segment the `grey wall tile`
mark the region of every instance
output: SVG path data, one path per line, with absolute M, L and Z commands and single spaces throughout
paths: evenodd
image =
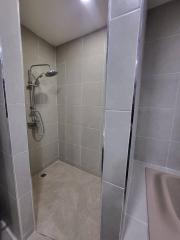
M 60 141 L 65 141 L 66 135 L 65 137 L 66 129 L 66 128 L 64 124 L 61 124 L 61 121 L 58 125 L 58 136 L 59 134 L 58 139 Z
M 180 32 L 180 21 L 179 17 L 180 11 L 180 5 L 179 1 L 171 1 L 171 2 L 160 6 L 149 11 L 148 15 L 147 24 L 147 28 L 146 39 L 150 41 L 151 40 L 159 38 L 166 37 L 173 35 L 179 34 Z
M 86 127 L 82 128 L 82 134 L 81 145 L 84 147 L 96 149 L 100 148 L 99 147 L 100 142 L 101 144 L 101 131 L 95 129 L 89 128 L 84 128 Z
M 179 81 L 176 74 L 171 74 L 151 75 L 149 76 L 144 73 L 143 77 L 142 78 L 141 89 L 140 106 L 150 107 L 154 107 L 169 108 L 174 107 L 176 99 L 176 94 L 178 87 Z
M 165 140 L 168 140 L 170 137 L 172 129 L 173 114 L 173 110 L 171 109 L 165 109 L 147 108 L 140 108 L 139 111 L 138 119 L 137 132 L 137 136 L 148 137 Z
M 54 142 L 47 145 L 41 147 L 30 149 L 30 157 L 31 161 L 30 162 L 31 172 L 33 175 L 49 165 L 55 161 L 58 160 L 58 142 Z
M 65 115 L 65 119 L 66 123 L 73 124 L 81 124 L 82 112 L 82 107 L 80 106 L 67 106 L 64 113 Z
M 37 105 L 42 104 L 49 104 L 56 105 L 57 103 L 57 78 L 52 76 L 50 81 L 48 77 L 44 77 L 40 79 L 40 85 L 37 89 L 36 87 L 35 98 L 35 100 Z M 29 96 L 28 97 L 29 99 Z
M 59 125 L 58 129 L 59 135 L 60 159 L 96 175 L 100 175 L 99 149 L 101 149 L 102 139 L 103 117 L 104 95 L 106 52 L 106 46 L 107 36 L 106 29 L 103 29 L 76 40 L 58 47 L 57 50 L 57 62 L 58 70 L 63 72 L 58 75 L 58 117 Z
M 32 192 L 29 192 L 21 198 L 19 204 L 20 202 L 20 214 L 22 222 L 22 229 L 23 239 L 26 239 L 25 236 L 27 237 L 30 236 L 31 233 L 33 233 L 35 225 L 34 227 L 35 222 L 34 224 L 33 206 L 32 203 L 33 201 L 32 196 Z
M 111 18 L 114 18 L 120 16 L 124 14 L 132 11 L 140 7 L 141 0 L 110 0 L 110 10 Z
M 165 166 L 167 158 L 168 150 L 168 146 L 169 142 L 167 141 L 158 140 L 154 139 L 150 139 L 138 137 L 139 138 L 136 138 L 135 157 L 135 159 L 159 165 Z
M 58 63 L 57 61 L 58 78 L 58 87 L 61 87 L 59 86 L 66 83 L 66 64 L 67 63 L 63 62 Z
M 4 221 L 8 222 L 8 226 L 14 235 L 17 239 L 20 239 L 20 227 L 19 222 L 18 207 L 18 203 L 16 198 L 15 198 L 4 189 L 2 187 L 0 183 L 0 199 L 1 197 L 0 205 L 0 209 L 1 219 L 2 217 Z M 1 239 L 3 239 L 2 237 L 1 235 Z
M 148 223 L 147 210 L 146 188 L 145 175 L 145 166 L 144 166 L 137 161 L 134 162 L 133 177 L 131 183 L 130 192 L 128 197 L 127 214 L 132 217 L 141 221 L 147 224 Z
M 106 60 L 103 54 L 99 55 L 96 54 L 96 55 L 88 57 L 83 60 L 83 76 L 83 81 L 88 82 L 104 81 L 105 69 L 105 62 Z
M 122 212 L 123 192 L 123 190 L 117 187 L 105 182 L 103 182 L 102 210 L 102 214 L 101 233 L 101 239 L 104 240 L 110 240 L 108 239 L 114 240 L 119 240 L 120 224 Z
M 146 74 L 151 74 L 170 73 L 174 73 L 179 72 L 180 66 L 179 56 L 180 42 L 180 35 L 175 35 L 177 36 L 166 38 L 160 39 L 156 41 L 149 42 L 145 44 L 145 50 L 144 67 Z
M 171 143 L 169 156 L 168 158 L 167 167 L 170 168 L 177 170 L 180 170 L 180 142 L 176 142 L 172 141 Z
M 178 107 L 180 102 L 179 85 L 179 65 L 180 65 L 178 49 L 179 49 L 179 34 L 180 30 L 179 25 L 179 1 L 171 1 L 171 2 L 150 10 L 148 13 L 145 50 L 144 52 L 143 75 L 142 80 L 140 106 L 142 107 L 139 112 L 137 136 L 142 136 L 146 138 L 137 138 L 136 144 L 135 157 L 140 160 L 145 161 L 164 166 L 168 157 L 168 168 L 175 168 L 177 162 L 176 152 L 176 145 L 180 139 L 179 124 L 180 120 Z
M 20 105 L 10 105 L 8 106 L 9 120 L 9 125 L 11 140 L 12 153 L 15 154 L 29 150 L 28 149 L 27 135 L 26 120 L 25 109 L 24 105 L 18 104 Z M 18 142 L 17 140 L 18 138 Z
M 16 198 L 16 185 L 14 173 L 14 166 L 12 156 L 10 153 L 2 152 L 0 152 L 0 160 L 1 158 L 0 165 L 0 186 L 9 194 L 15 198 Z
M 82 106 L 74 106 L 68 105 L 70 106 L 62 105 L 58 105 L 58 117 L 59 123 L 63 124 L 67 123 L 68 124 L 81 124 L 82 108 Z
M 58 102 L 59 104 L 72 105 L 80 105 L 82 102 L 82 84 L 63 84 L 65 85 L 61 85 L 61 87 L 59 89 L 59 94 L 60 96 Z
M 48 123 L 44 123 L 45 131 L 44 135 L 41 141 L 38 142 L 33 138 L 32 131 L 31 129 L 28 129 L 28 138 L 29 148 L 33 148 L 40 147 L 44 145 L 46 145 L 50 143 L 58 141 L 58 123 L 54 123 L 50 124 Z
M 8 199 L 9 203 L 9 217 L 10 221 L 9 222 L 9 226 L 12 231 L 16 237 L 20 239 L 21 234 L 20 231 L 20 222 L 18 208 L 19 208 L 18 204 L 18 200 L 10 196 L 9 197 Z M 28 204 L 27 205 L 28 207 Z
M 104 143 L 105 141 L 104 152 L 104 157 L 103 178 L 104 180 L 112 183 L 120 187 L 124 187 L 126 170 L 128 152 L 131 121 L 131 112 L 124 112 L 106 111 L 105 116 L 105 138 Z
M 49 64 L 54 66 L 55 64 L 56 66 L 56 54 L 55 50 L 56 51 L 55 47 L 52 46 L 42 39 L 40 38 L 38 38 L 38 56 L 39 60 L 41 59 L 45 59 L 43 60 L 48 61 Z
M 106 34 L 107 36 L 107 32 L 106 28 L 105 28 L 101 30 L 88 35 L 83 38 L 83 56 L 86 57 L 92 57 L 98 55 L 102 55 L 102 53 L 105 57 L 106 51 L 106 45 L 107 39 Z
M 29 153 L 27 152 L 23 152 L 25 153 L 20 153 L 15 156 L 13 160 L 14 162 L 14 169 L 16 178 L 16 182 L 18 198 L 19 198 L 23 195 L 32 190 L 31 179 L 30 171 L 29 160 Z
M 95 83 L 90 83 L 88 82 L 83 84 L 83 105 L 88 106 L 103 106 L 104 104 L 104 83 L 102 82 L 97 82 L 99 83 L 93 82 Z
M 25 110 L 24 89 L 23 70 L 22 57 L 21 40 L 20 29 L 19 14 L 18 9 L 19 9 L 17 1 L 3 1 L 1 5 L 0 14 L 0 24 L 2 41 L 3 49 L 3 70 L 4 76 L 6 83 L 6 91 L 8 107 L 9 117 L 9 126 L 11 142 L 12 152 L 13 155 L 20 152 L 27 151 L 27 138 L 26 127 Z M 18 239 L 21 239 L 20 225 L 22 221 L 21 220 L 21 216 L 17 213 L 20 209 L 19 199 L 17 197 L 17 192 L 15 197 L 9 194 L 9 198 L 5 200 L 8 202 L 9 200 L 9 216 L 8 220 L 9 226 L 12 231 Z M 16 185 L 16 179 L 14 175 L 10 177 Z M 8 12 L 8 16 L 4 13 L 7 11 Z M 26 207 L 28 207 L 28 203 L 26 203 Z M 31 208 L 31 214 L 33 211 Z
M 42 155 L 39 153 L 39 158 L 35 158 L 37 162 L 34 161 L 31 157 L 35 152 L 34 148 L 42 148 L 42 146 L 58 141 L 58 123 L 57 125 L 58 120 L 57 97 L 58 90 L 57 86 L 58 82 L 57 81 L 57 77 L 53 77 L 50 82 L 48 77 L 44 77 L 40 79 L 40 86 L 36 90 L 35 95 L 37 106 L 37 110 L 39 110 L 42 116 L 43 121 L 45 126 L 45 134 L 43 140 L 37 143 L 33 138 L 31 130 L 28 128 L 29 146 L 31 152 L 30 157 L 30 161 L 34 162 L 30 165 L 36 165 L 36 169 L 43 170 L 39 166 L 43 166 L 43 162 Z M 28 78 L 28 70 L 32 64 L 47 63 L 54 67 L 56 66 L 56 49 L 52 46 L 27 29 L 22 26 L 22 45 L 23 49 L 24 71 L 25 75 L 24 76 L 24 80 L 27 85 Z M 29 119 L 29 90 L 25 89 L 26 95 L 25 93 L 26 99 L 26 109 L 27 119 Z M 40 67 L 33 70 L 34 74 L 38 75 L 42 72 L 46 71 L 47 67 Z M 44 163 L 47 164 L 47 158 Z
M 135 219 L 128 216 L 126 216 L 125 226 L 124 239 L 125 240 L 130 240 L 139 239 L 148 240 L 149 238 L 148 228 L 147 225 L 140 222 L 136 220 Z
M 52 104 L 41 104 L 43 105 L 38 105 L 37 108 L 37 110 L 39 110 L 42 116 L 42 118 L 45 124 L 46 123 L 50 123 L 48 124 L 57 123 L 58 121 L 58 117 L 57 106 L 56 106 Z
M 83 132 L 81 125 L 71 124 L 67 124 L 63 127 L 65 127 L 65 142 L 71 144 L 81 145 L 81 140 L 82 130 Z
M 102 158 L 101 149 L 93 150 L 95 149 L 86 148 L 82 147 L 81 150 L 81 163 L 82 169 L 88 172 L 98 176 L 101 176 L 101 164 Z
M 88 106 L 90 107 L 82 107 L 82 125 L 86 127 L 93 128 L 97 129 L 102 130 L 103 122 L 104 108 L 102 107 L 94 107 Z
M 63 141 L 60 140 L 59 145 L 59 158 L 60 160 L 70 164 L 79 168 L 81 168 L 81 147 L 77 145 L 73 144 L 68 144 Z
M 21 27 L 22 42 L 23 58 L 24 69 L 26 73 L 27 74 L 27 71 L 32 64 L 38 64 L 38 53 L 37 55 L 38 49 L 38 37 L 26 28 L 25 27 Z M 26 74 L 24 77 L 27 81 L 28 80 L 27 75 Z M 26 81 L 25 81 L 26 83 L 28 82 Z
M 12 35 L 11 37 L 13 40 L 10 45 L 8 39 L 4 42 L 3 49 L 4 74 L 4 76 L 6 84 L 6 89 L 7 101 L 9 104 L 20 103 L 24 104 L 24 90 L 23 73 L 23 69 L 21 52 L 20 43 L 21 43 L 20 34 L 18 30 L 13 37 Z M 18 22 L 16 26 L 19 26 Z M 5 67 L 7 64 L 8 68 Z M 16 59 L 16 61 L 13 60 Z
M 78 83 L 82 81 L 82 70 L 81 72 L 82 66 L 82 58 L 76 56 L 75 58 L 71 57 L 73 58 L 68 59 L 68 61 L 66 61 L 66 69 L 67 83 Z
M 16 185 L 14 173 L 13 164 L 12 156 L 10 154 L 2 152 L 0 152 L 0 157 L 1 161 L 0 168 L 1 166 L 0 175 L 0 185 L 7 193 L 7 197 L 6 201 L 8 201 L 8 195 L 10 195 L 14 198 L 16 198 Z
M 126 109 L 130 110 L 132 107 L 132 102 L 134 86 L 134 81 L 136 64 L 137 50 L 138 38 L 139 30 L 140 12 L 141 11 L 137 10 L 130 14 L 121 17 L 110 22 L 109 29 L 109 42 L 108 55 L 107 72 L 106 95 L 106 109 L 111 109 L 122 110 Z
M 172 139 L 172 140 L 179 141 L 180 141 L 180 127 L 179 129 L 180 123 L 180 113 L 178 108 L 179 104 L 175 110 L 174 109 L 175 113 L 175 116 L 173 124 Z
M 65 156 L 66 158 L 66 151 L 65 153 L 66 146 L 65 142 L 63 140 L 59 139 L 59 157 L 60 161 L 66 161 Z
M 0 143 L 1 151 L 5 152 L 9 154 L 11 152 L 11 148 L 10 135 L 8 122 L 6 116 L 4 105 L 0 105 L 0 110 L 1 114 L 0 119 Z

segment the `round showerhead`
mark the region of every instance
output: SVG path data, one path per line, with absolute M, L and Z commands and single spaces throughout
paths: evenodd
M 46 72 L 45 75 L 47 77 L 52 77 L 57 75 L 58 73 L 58 72 L 54 70 L 50 70 Z

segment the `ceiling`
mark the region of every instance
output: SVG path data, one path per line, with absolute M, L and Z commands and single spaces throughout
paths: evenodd
M 107 18 L 107 6 L 108 0 L 86 0 L 86 3 L 82 3 L 82 0 L 20 0 L 20 7 L 21 23 L 33 32 L 51 44 L 57 46 L 64 43 L 82 36 L 101 28 L 106 26 Z M 149 8 L 155 7 L 164 3 L 165 3 L 171 0 L 148 0 Z
M 107 0 L 92 0 L 83 4 L 80 0 L 20 0 L 20 7 L 21 23 L 33 32 L 51 44 L 55 46 L 59 45 L 71 40 L 87 34 L 103 27 L 106 26 L 107 12 Z

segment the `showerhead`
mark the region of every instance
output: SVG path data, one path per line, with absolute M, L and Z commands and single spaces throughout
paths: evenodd
M 52 69 L 51 69 L 45 73 L 45 76 L 48 77 L 52 77 L 57 75 L 58 73 L 58 72 Z

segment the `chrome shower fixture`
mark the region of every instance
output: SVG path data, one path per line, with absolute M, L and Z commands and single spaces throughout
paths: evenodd
M 52 77 L 57 75 L 58 72 L 53 69 L 52 70 L 49 64 L 37 64 L 35 65 L 31 65 L 31 66 L 28 72 L 29 78 L 29 83 L 32 84 L 31 77 L 32 76 L 34 77 L 35 81 L 35 86 L 38 81 L 38 83 L 37 85 L 39 85 L 39 83 L 38 80 L 44 76 L 48 77 Z M 48 71 L 44 73 L 44 72 L 42 73 L 37 77 L 36 78 L 32 72 L 33 68 L 37 68 L 38 67 L 48 67 L 49 69 Z
M 49 64 L 37 64 L 35 65 L 31 65 L 30 69 L 28 71 L 28 82 L 27 89 L 29 89 L 30 93 L 30 112 L 29 116 L 30 118 L 30 122 L 28 122 L 28 127 L 32 129 L 33 136 L 35 140 L 40 141 L 42 138 L 45 132 L 43 121 L 41 115 L 41 113 L 37 110 L 36 109 L 35 88 L 39 86 L 41 82 L 38 80 L 44 76 L 47 77 L 52 77 L 57 75 L 58 73 L 58 72 L 51 68 Z M 34 75 L 32 70 L 35 68 L 39 68 L 37 67 L 48 67 L 48 70 L 49 71 L 40 73 L 37 77 Z

